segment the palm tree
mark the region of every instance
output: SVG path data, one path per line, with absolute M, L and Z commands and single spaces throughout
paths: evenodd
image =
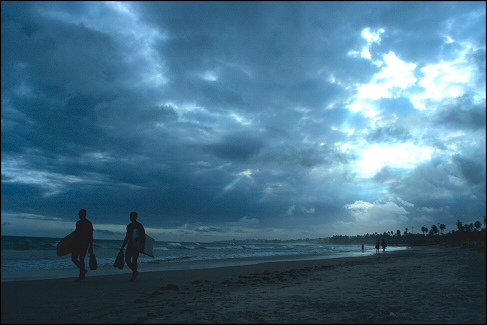
M 462 232 L 464 230 L 462 222 L 459 220 L 457 220 L 456 225 L 458 229 L 459 232 Z
M 436 234 L 440 231 L 438 231 L 438 227 L 437 226 L 433 224 L 431 228 L 431 229 L 434 234 Z
M 423 233 L 424 236 L 427 231 L 428 233 L 428 228 L 423 225 L 421 228 L 421 230 Z
M 470 228 L 471 224 L 464 224 L 463 226 L 463 230 L 466 232 L 470 231 L 471 227 Z
M 474 226 L 476 230 L 480 230 L 481 226 L 482 228 L 482 223 L 480 221 L 476 221 L 474 224 Z
M 407 235 L 408 231 L 408 228 L 405 228 L 404 235 Z
M 446 229 L 446 225 L 444 224 L 440 224 L 439 227 L 441 231 L 442 236 L 443 235 L 443 231 Z

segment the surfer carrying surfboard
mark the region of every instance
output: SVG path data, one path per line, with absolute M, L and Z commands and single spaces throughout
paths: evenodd
M 74 233 L 74 238 L 72 256 L 72 260 L 75 265 L 80 269 L 80 274 L 76 281 L 79 282 L 83 280 L 85 276 L 88 271 L 85 267 L 85 258 L 88 251 L 91 255 L 93 252 L 93 223 L 86 218 L 87 212 L 85 209 L 81 209 L 78 214 L 80 219 L 76 223 L 76 229 Z
M 137 221 L 138 216 L 137 212 L 131 212 L 130 217 L 131 223 L 127 225 L 127 230 L 121 250 L 122 252 L 126 244 L 128 244 L 125 255 L 125 260 L 128 267 L 133 271 L 130 281 L 133 282 L 136 278 L 139 273 L 137 270 L 138 266 L 138 261 L 139 253 L 143 251 L 145 246 L 146 237 L 145 230 L 142 224 Z

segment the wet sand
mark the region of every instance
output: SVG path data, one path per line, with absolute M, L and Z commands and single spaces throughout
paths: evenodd
M 486 323 L 486 271 L 485 254 L 464 248 L 438 246 L 412 247 L 407 250 L 354 258 L 265 263 L 254 265 L 197 270 L 142 272 L 135 282 L 129 282 L 130 274 L 96 276 L 96 271 L 90 272 L 82 283 L 72 282 L 76 278 L 24 281 L 2 282 L 1 323 L 8 323 L 417 323 Z

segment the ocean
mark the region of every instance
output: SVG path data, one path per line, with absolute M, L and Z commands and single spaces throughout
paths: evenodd
M 174 242 L 156 241 L 154 245 L 154 258 L 141 254 L 139 258 L 139 272 L 170 270 L 196 269 L 255 264 L 263 262 L 348 257 L 359 257 L 375 254 L 375 249 L 373 245 L 365 245 L 365 250 L 362 254 L 361 245 L 339 245 L 320 242 L 306 241 L 301 242 L 291 241 L 223 241 L 206 243 L 190 242 Z M 7 236 L 1 236 L 1 281 L 33 280 L 42 279 L 69 278 L 77 278 L 79 271 L 71 260 L 71 255 L 57 256 L 56 247 L 61 238 Z M 130 275 L 131 271 L 125 264 L 123 271 L 112 266 L 122 244 L 123 240 L 104 240 L 94 239 L 94 250 L 98 263 L 98 269 L 94 271 L 89 270 L 87 277 L 91 275 L 102 275 L 126 273 Z M 386 249 L 386 253 L 391 251 L 406 249 L 406 247 L 393 246 Z M 84 263 L 88 269 L 88 253 Z

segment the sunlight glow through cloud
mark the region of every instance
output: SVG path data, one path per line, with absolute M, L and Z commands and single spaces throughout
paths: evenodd
M 413 85 L 417 80 L 413 72 L 417 65 L 412 63 L 407 63 L 399 59 L 394 52 L 389 52 L 383 56 L 384 64 L 379 73 L 375 74 L 371 81 L 367 84 L 359 86 L 358 89 L 357 100 L 365 100 L 363 99 L 377 100 L 383 98 L 397 97 L 404 93 L 404 90 Z
M 370 60 L 372 59 L 372 55 L 370 51 L 370 46 L 375 43 L 376 44 L 380 44 L 381 40 L 380 35 L 386 31 L 382 28 L 380 28 L 375 31 L 370 31 L 372 30 L 368 27 L 363 29 L 361 34 L 362 38 L 366 40 L 366 44 L 361 51 L 352 50 L 348 52 L 348 55 L 352 57 L 359 57 L 364 58 Z M 382 63 L 373 63 L 379 66 Z
M 362 150 L 361 159 L 356 162 L 356 168 L 361 177 L 372 177 L 380 170 L 384 167 L 411 169 L 431 159 L 433 153 L 433 149 L 429 147 L 419 147 L 409 142 L 392 145 L 372 145 Z
M 221 194 L 222 194 L 233 189 L 240 181 L 245 178 L 252 179 L 252 177 L 253 171 L 249 169 L 239 173 L 234 179 L 233 181 L 226 186 L 224 188 Z
M 424 88 L 424 92 L 411 95 L 411 101 L 417 109 L 428 109 L 427 103 L 431 101 L 437 102 L 447 98 L 458 98 L 474 87 L 473 75 L 475 74 L 475 68 L 467 62 L 466 57 L 470 52 L 471 48 L 466 47 L 463 51 L 459 52 L 457 59 L 450 61 L 444 61 L 434 64 L 429 64 L 420 69 L 424 76 L 419 81 L 419 85 Z M 485 99 L 485 90 L 483 95 Z

